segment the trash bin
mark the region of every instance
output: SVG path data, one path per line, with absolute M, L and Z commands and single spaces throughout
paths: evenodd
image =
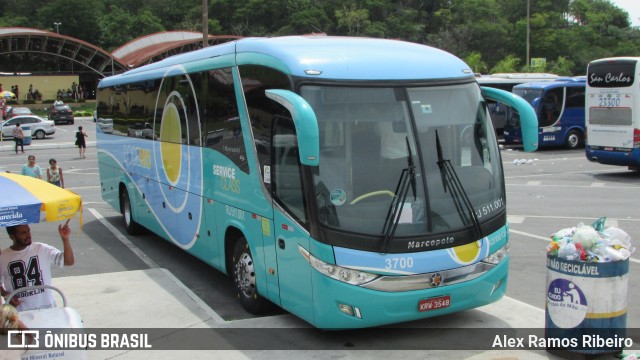
M 567 260 L 554 255 L 547 254 L 547 294 L 545 312 L 545 337 L 547 351 L 563 357 L 577 358 L 573 355 L 592 356 L 621 352 L 623 348 L 632 346 L 626 338 L 627 299 L 629 259 L 607 262 L 591 262 Z
M 29 126 L 22 126 L 23 134 L 24 134 L 23 145 L 30 145 L 32 141 L 32 139 L 31 130 Z

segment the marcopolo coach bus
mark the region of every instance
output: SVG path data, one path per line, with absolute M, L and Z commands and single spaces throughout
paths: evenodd
M 555 81 L 559 76 L 554 74 L 544 73 L 495 73 L 495 74 L 475 76 L 480 86 L 495 88 L 510 92 L 512 91 L 514 86 L 525 83 L 531 82 L 548 81 Z M 498 135 L 503 135 L 504 127 L 506 121 L 507 107 L 503 104 L 499 102 L 488 100 L 487 102 L 491 118 L 495 129 Z
M 589 160 L 605 164 L 627 166 L 632 170 L 640 170 L 640 111 L 640 91 L 638 79 L 640 75 L 639 61 L 640 57 L 621 57 L 595 60 L 588 65 L 587 74 L 586 102 L 587 116 L 587 138 L 586 155 Z
M 557 146 L 565 146 L 570 149 L 575 149 L 584 146 L 585 130 L 585 76 L 579 76 L 570 78 L 560 78 L 552 82 L 534 82 L 518 85 L 513 88 L 513 93 L 520 96 L 530 103 L 537 115 L 539 124 L 538 137 L 538 143 L 540 147 Z M 517 112 L 508 111 L 504 132 L 504 144 L 520 144 L 523 138 L 520 129 L 520 122 Z
M 524 120 L 526 150 L 535 151 L 537 122 L 529 105 L 516 95 L 494 89 L 480 89 L 469 66 L 450 54 L 427 46 L 392 40 L 320 36 L 247 38 L 179 55 L 101 80 L 98 89 L 97 119 L 109 119 L 109 134 L 97 127 L 98 152 L 102 197 L 121 212 L 128 232 L 134 234 L 144 227 L 232 277 L 241 303 L 248 312 L 260 313 L 272 302 L 319 328 L 356 328 L 406 321 L 455 312 L 488 304 L 502 298 L 507 282 L 509 241 L 506 221 L 505 186 L 500 154 L 483 95 L 517 108 Z

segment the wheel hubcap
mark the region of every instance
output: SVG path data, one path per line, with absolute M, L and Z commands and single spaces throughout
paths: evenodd
M 127 198 L 125 198 L 123 204 L 124 209 L 123 210 L 124 219 L 127 226 L 129 226 L 129 225 L 131 221 L 131 215 L 130 206 L 129 202 Z
M 572 147 L 576 147 L 578 143 L 578 138 L 575 134 L 571 134 L 573 135 L 570 135 L 568 141 L 570 146 Z
M 255 272 L 253 262 L 251 256 L 245 252 L 241 254 L 235 265 L 235 278 L 238 289 L 247 297 L 252 297 L 255 293 Z

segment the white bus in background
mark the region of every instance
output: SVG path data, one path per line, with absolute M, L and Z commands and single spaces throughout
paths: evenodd
M 617 57 L 594 60 L 588 65 L 587 72 L 586 99 L 586 118 L 587 136 L 586 157 L 591 161 L 612 165 L 628 166 L 630 170 L 640 170 L 640 111 L 640 69 L 638 65 L 640 61 L 640 57 Z
M 480 75 L 476 77 L 478 83 L 482 86 L 490 87 L 500 89 L 508 92 L 512 92 L 513 87 L 523 83 L 545 81 L 553 81 L 560 77 L 554 74 L 544 73 L 494 73 L 496 74 L 484 75 Z M 498 135 L 502 135 L 506 119 L 506 106 L 498 102 L 492 101 L 488 101 L 489 110 L 494 128 Z

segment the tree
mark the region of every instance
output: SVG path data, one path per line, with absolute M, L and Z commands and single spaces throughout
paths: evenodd
M 398 39 L 431 45 L 468 59 L 475 69 L 482 69 L 482 65 L 473 61 L 480 60 L 489 68 L 504 71 L 533 70 L 525 64 L 521 69 L 520 64 L 525 62 L 527 23 L 526 0 L 209 0 L 209 33 L 248 36 L 263 36 L 301 34 L 323 32 L 332 35 L 366 36 Z M 111 50 L 143 35 L 166 30 L 180 30 L 201 31 L 201 2 L 174 0 L 4 0 L 0 5 L 0 27 L 28 27 L 55 31 L 54 22 L 62 22 L 60 33 L 68 35 Z M 531 0 L 531 56 L 562 60 L 550 61 L 547 68 L 565 72 L 568 65 L 573 74 L 584 74 L 588 62 L 596 58 L 611 56 L 640 56 L 640 29 L 629 26 L 628 14 L 615 6 L 608 0 Z M 43 67 L 52 60 L 42 58 Z M 19 62 L 19 58 L 12 58 L 11 63 Z M 2 66 L 8 63 L 2 56 Z
M 313 33 L 331 33 L 333 30 L 333 23 L 328 17 L 323 8 L 317 7 L 309 7 L 311 8 L 302 9 L 298 11 L 294 11 L 291 15 L 290 20 L 287 25 L 277 30 L 276 35 L 282 35 L 304 34 Z
M 343 6 L 342 8 L 335 11 L 335 15 L 337 20 L 337 29 L 345 31 L 345 35 L 355 36 L 362 35 L 370 23 L 368 10 L 359 8 L 354 3 L 350 6 Z
M 574 74 L 574 70 L 575 64 L 571 61 L 564 57 L 559 56 L 556 61 L 552 62 L 549 67 L 549 72 L 554 74 L 561 75 L 570 76 Z M 586 73 L 586 67 L 585 69 L 585 75 Z
M 521 60 L 513 55 L 508 55 L 508 56 L 499 61 L 490 71 L 492 73 L 509 73 L 518 72 L 518 68 Z
M 465 61 L 471 68 L 475 73 L 486 73 L 488 69 L 487 65 L 482 59 L 482 55 L 478 52 L 475 51 L 470 54 L 464 59 Z
M 59 29 L 61 34 L 72 36 L 93 44 L 101 44 L 101 31 L 97 25 L 104 12 L 103 2 L 96 0 L 53 0 L 45 3 L 36 10 L 35 17 L 40 25 L 39 27 L 53 30 L 54 22 L 63 22 Z

